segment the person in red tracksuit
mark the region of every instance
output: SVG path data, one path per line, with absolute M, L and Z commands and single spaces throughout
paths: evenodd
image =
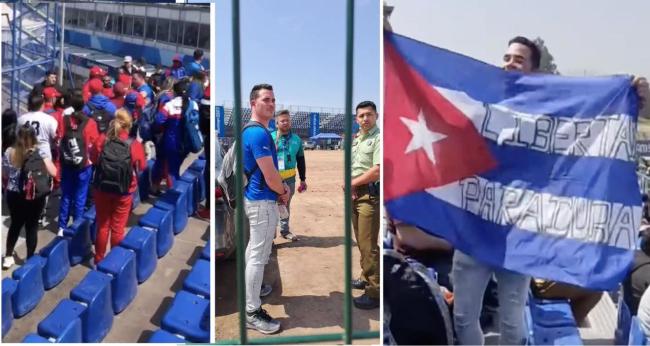
M 94 200 L 96 208 L 97 237 L 96 235 L 94 263 L 96 265 L 104 258 L 110 233 L 110 239 L 111 247 L 115 247 L 121 242 L 124 237 L 124 231 L 131 210 L 132 200 L 132 194 L 137 187 L 137 174 L 145 169 L 146 163 L 143 146 L 136 140 L 132 140 L 130 146 L 131 162 L 133 169 L 130 186 L 127 193 L 123 195 L 101 191 L 96 187 L 94 191 Z M 101 154 L 106 143 L 113 139 L 118 139 L 125 142 L 128 140 L 130 131 L 133 123 L 128 111 L 122 108 L 117 110 L 106 135 L 106 141 L 98 142 L 95 151 L 92 152 L 92 161 L 98 165 L 100 165 Z
M 58 235 L 63 236 L 63 231 L 68 225 L 69 219 L 72 218 L 76 221 L 82 217 L 85 209 L 88 192 L 92 176 L 92 164 L 89 153 L 91 153 L 96 144 L 99 137 L 98 129 L 95 120 L 86 116 L 82 111 L 84 106 L 83 98 L 80 92 L 76 93 L 72 93 L 68 102 L 75 111 L 70 115 L 66 116 L 61 127 L 61 174 L 62 178 L 61 187 L 62 188 L 59 206 L 59 228 Z M 80 126 L 84 126 L 81 134 L 85 148 L 83 151 L 84 155 L 81 167 L 67 164 L 65 159 L 66 155 L 69 157 L 75 156 L 68 154 L 72 151 L 66 149 L 79 144 L 73 139 L 64 137 L 67 131 L 74 131 Z M 73 132 L 68 132 L 69 135 Z
M 128 86 L 121 82 L 116 82 L 113 87 L 113 92 L 114 96 L 110 99 L 113 104 L 115 105 L 116 109 L 122 108 L 124 104 L 124 99 L 129 90 Z
M 83 98 L 85 103 L 86 102 L 87 103 L 90 98 L 91 98 L 92 94 L 90 90 L 90 82 L 94 79 L 98 79 L 101 83 L 103 77 L 106 73 L 103 69 L 97 66 L 94 66 L 90 69 L 89 74 L 89 80 L 85 82 L 82 88 Z M 102 81 L 102 85 L 103 87 L 103 83 Z

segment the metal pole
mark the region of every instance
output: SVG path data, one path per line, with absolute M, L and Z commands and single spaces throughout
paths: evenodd
M 345 103 L 346 114 L 345 123 L 345 149 L 344 166 L 345 182 L 344 205 L 345 247 L 344 251 L 345 267 L 345 277 L 344 314 L 344 336 L 343 340 L 344 344 L 352 344 L 352 329 L 351 282 L 352 279 L 351 270 L 352 263 L 351 258 L 352 235 L 351 226 L 352 203 L 351 196 L 351 151 L 352 107 L 353 79 L 353 59 L 354 37 L 354 0 L 347 0 L 346 70 Z
M 22 17 L 18 23 L 19 27 L 18 28 L 18 51 L 17 55 L 20 57 L 18 58 L 22 57 L 22 38 L 23 34 L 22 23 Z M 18 95 L 16 96 L 17 102 L 17 107 L 16 111 L 19 112 L 20 106 L 20 84 L 18 84 L 17 88 L 16 92 L 17 90 Z M 19 69 L 17 72 L 18 76 L 17 75 L 17 80 L 19 83 L 22 79 L 22 70 Z M 21 12 L 25 10 L 23 5 L 23 1 L 21 0 L 16 1 L 18 2 L 16 3 L 20 5 L 21 11 Z
M 65 1 L 61 5 L 61 21 L 60 28 L 61 28 L 59 37 L 60 41 L 59 60 L 59 85 L 63 87 L 63 77 L 64 55 L 64 41 L 65 19 Z
M 17 2 L 13 4 L 12 36 L 12 67 L 16 67 L 16 47 L 17 43 L 16 41 L 16 37 L 18 30 L 17 31 L 16 14 L 16 8 L 19 4 Z M 11 83 L 10 100 L 11 108 L 17 112 L 20 113 L 18 108 L 18 104 L 14 102 L 18 99 L 14 94 L 16 87 L 16 72 L 15 70 L 11 72 L 11 79 L 12 77 Z
M 236 142 L 236 197 L 235 224 L 237 243 L 236 257 L 237 261 L 237 300 L 239 312 L 239 324 L 240 344 L 247 344 L 245 296 L 246 289 L 244 279 L 244 256 L 245 248 L 243 222 L 243 181 L 242 177 L 243 167 L 243 157 L 241 139 L 242 122 L 241 115 L 241 77 L 240 54 L 240 26 L 239 22 L 240 16 L 240 5 L 239 0 L 232 0 L 233 57 L 233 66 L 234 96 L 235 102 L 233 111 L 234 123 L 234 135 Z

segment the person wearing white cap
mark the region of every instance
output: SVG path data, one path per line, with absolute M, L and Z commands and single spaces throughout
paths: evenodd
M 132 62 L 133 60 L 131 56 L 125 56 L 123 65 L 121 66 L 121 70 L 122 70 L 124 74 L 126 74 L 130 76 L 132 75 L 133 69 Z

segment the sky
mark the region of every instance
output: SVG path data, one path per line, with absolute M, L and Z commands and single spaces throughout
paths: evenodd
M 539 1 L 493 0 L 488 1 L 480 0 L 386 0 L 387 4 L 395 7 L 390 20 L 394 32 L 434 45 L 461 53 L 489 63 L 499 65 L 508 42 L 512 37 L 520 35 L 530 38 L 542 37 L 562 75 L 586 75 L 632 74 L 650 77 L 650 46 L 646 44 L 650 11 L 650 1 L 642 0 L 615 1 L 609 0 L 551 0 Z
M 240 4 L 242 100 L 246 101 L 253 85 L 260 83 L 273 84 L 277 104 L 335 108 L 343 109 L 345 101 L 345 69 L 346 17 L 344 0 L 320 1 L 288 0 L 242 0 Z M 379 104 L 380 84 L 380 11 L 379 0 L 363 0 L 355 2 L 355 29 L 353 106 L 364 100 L 371 100 Z M 231 1 L 217 0 L 216 5 L 216 67 L 216 105 L 234 101 L 232 66 L 232 20 Z

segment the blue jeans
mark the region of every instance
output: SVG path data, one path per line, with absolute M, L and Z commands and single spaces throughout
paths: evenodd
M 88 189 L 92 175 L 92 166 L 88 166 L 80 169 L 62 167 L 61 182 L 61 190 L 62 192 L 60 201 L 59 228 L 63 228 L 67 227 L 70 216 L 75 220 L 81 218 L 85 210 L 86 199 L 88 195 Z
M 286 206 L 289 213 L 289 217 L 285 219 L 280 219 L 280 231 L 282 235 L 285 235 L 289 233 L 289 221 L 291 211 L 290 210 L 290 205 L 292 197 L 295 192 L 295 188 L 296 182 L 294 178 L 292 181 L 287 181 L 287 185 L 289 186 L 290 190 L 289 200 L 288 201 Z
M 526 337 L 524 311 L 529 289 L 530 277 L 502 269 L 494 269 L 478 262 L 464 253 L 455 250 L 453 261 L 452 277 L 454 288 L 454 326 L 459 344 L 467 345 L 484 345 L 483 333 L 480 326 L 479 319 L 483 303 L 484 292 L 493 273 L 496 277 L 497 281 L 499 302 L 500 336 L 499 344 L 510 345 L 525 345 Z

